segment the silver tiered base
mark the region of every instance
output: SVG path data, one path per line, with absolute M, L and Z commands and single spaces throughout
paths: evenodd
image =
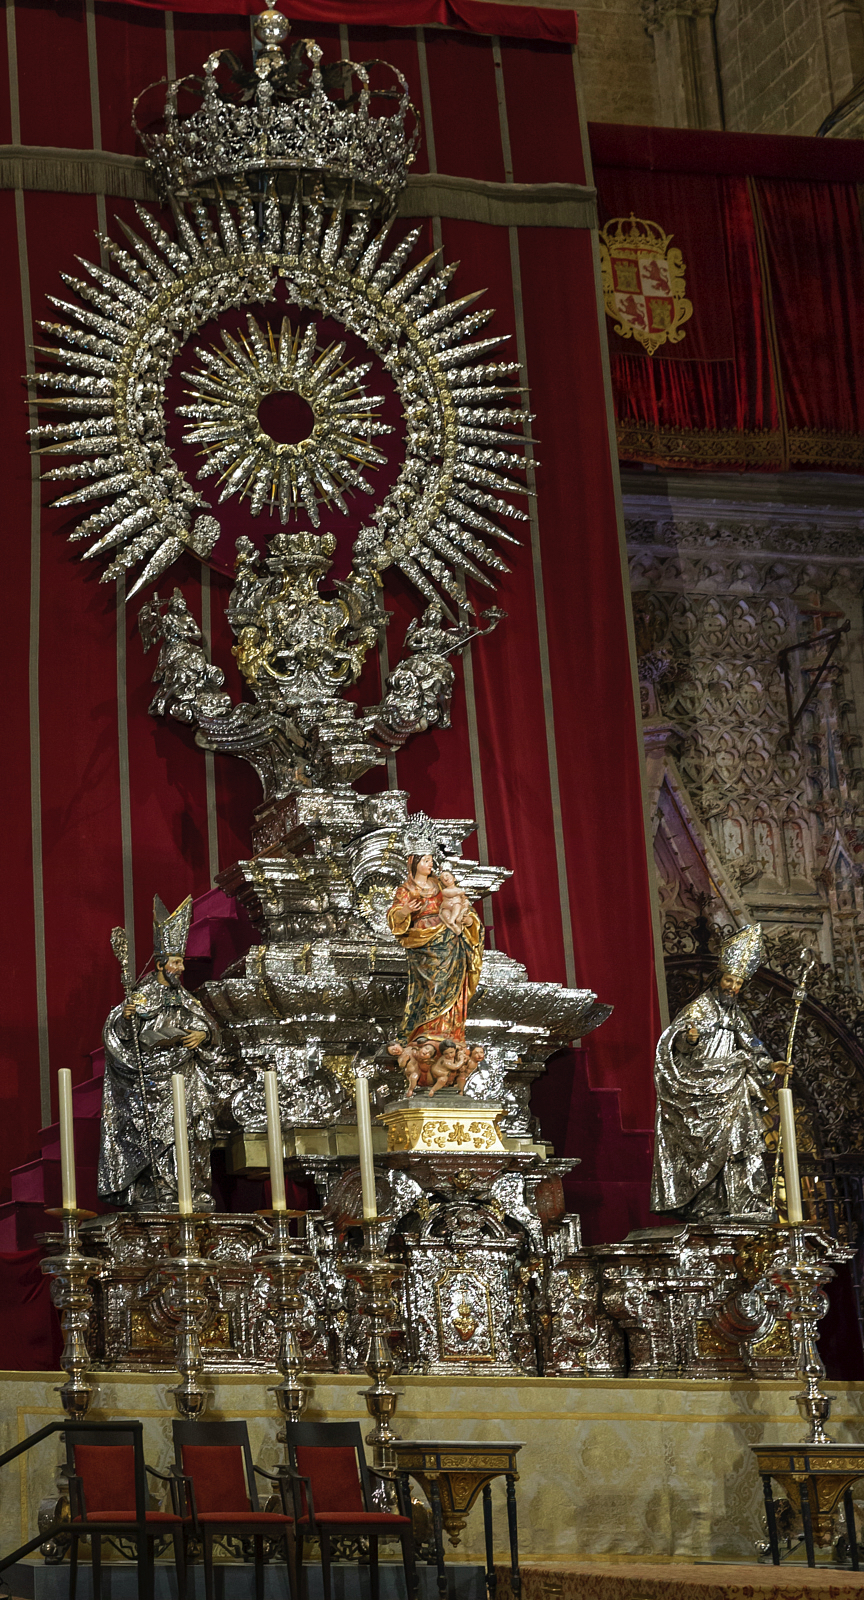
M 801 1368 L 791 1273 L 797 1270 L 788 1230 L 721 1221 L 645 1230 L 619 1244 L 580 1248 L 576 1217 L 544 1226 L 524 1198 L 559 1164 L 506 1153 L 474 1155 L 395 1153 L 379 1162 L 379 1201 L 389 1212 L 387 1256 L 400 1262 L 392 1352 L 395 1371 L 506 1376 L 537 1373 L 660 1378 L 792 1378 Z M 201 1364 L 195 1372 L 283 1372 L 275 1397 L 285 1417 L 300 1416 L 306 1387 L 316 1372 L 364 1372 L 368 1359 L 363 1252 L 350 1222 L 359 1204 L 359 1176 L 354 1172 L 333 1190 L 329 1208 L 307 1213 L 305 1239 L 282 1237 L 289 1224 L 261 1214 L 215 1214 L 195 1220 L 195 1249 L 177 1249 L 177 1214 L 131 1213 L 94 1219 L 85 1225 L 91 1368 L 149 1372 L 178 1370 L 178 1333 L 197 1337 Z M 806 1229 L 807 1268 L 823 1283 L 844 1252 L 818 1232 Z M 802 1399 L 809 1420 L 822 1403 L 811 1384 Z M 78 1351 L 75 1384 L 85 1388 L 87 1358 Z M 47 1259 L 45 1269 L 60 1277 L 64 1253 Z M 193 1303 L 183 1308 L 186 1278 Z

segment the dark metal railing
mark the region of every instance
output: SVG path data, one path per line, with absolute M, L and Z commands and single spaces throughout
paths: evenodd
M 72 1423 L 67 1417 L 48 1424 L 0 1455 L 0 1469 L 47 1438 L 74 1426 L 76 1432 L 90 1430 L 102 1432 L 117 1431 L 143 1434 L 143 1424 L 140 1420 L 106 1421 L 76 1421 Z M 58 1518 L 54 1523 L 43 1529 L 33 1538 L 8 1555 L 0 1556 L 0 1573 L 23 1557 L 28 1554 L 58 1533 L 64 1531 L 66 1524 L 62 1518 Z

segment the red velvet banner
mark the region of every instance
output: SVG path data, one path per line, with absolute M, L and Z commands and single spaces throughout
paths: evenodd
M 589 237 L 576 231 L 500 228 L 443 220 L 444 258 L 460 262 L 455 293 L 486 287 L 496 314 L 489 331 L 509 334 L 515 352 L 522 307 L 526 363 L 542 463 L 538 476 L 539 544 L 532 550 L 528 528 L 496 595 L 509 618 L 472 656 L 479 760 L 472 772 L 469 707 L 460 670 L 450 732 L 420 737 L 398 756 L 398 779 L 417 808 L 442 816 L 484 816 L 490 858 L 516 871 L 495 901 L 493 937 L 537 979 L 565 981 L 569 922 L 578 981 L 615 1006 L 613 1018 L 590 1040 L 594 1080 L 621 1089 L 625 1120 L 643 1128 L 652 1120 L 652 1050 L 658 1031 L 637 738 Z M 56 1069 L 71 1065 L 76 1083 L 89 1076 L 104 1017 L 118 997 L 118 975 L 108 942 L 111 926 L 125 921 L 124 874 L 132 892 L 139 964 L 148 953 L 153 892 L 170 904 L 210 888 L 206 763 L 187 728 L 148 717 L 154 659 L 143 655 L 134 606 L 118 613 L 115 590 L 65 542 L 69 514 L 46 508 L 57 488 L 33 491 L 25 435 L 25 316 L 54 317 L 47 296 L 64 294 L 60 271 L 77 272 L 75 254 L 98 260 L 96 200 L 87 196 L 3 193 L 0 255 L 8 289 L 7 333 L 0 349 L 0 418 L 5 454 L 7 672 L 6 899 L 0 946 L 8 996 L 0 1051 L 0 1155 L 6 1173 L 36 1153 L 40 1113 L 40 1063 L 53 1100 Z M 160 12 L 95 1 L 95 52 L 88 52 L 84 10 L 27 0 L 15 8 L 21 142 L 87 148 L 93 144 L 92 105 L 98 103 L 102 149 L 134 152 L 128 111 L 134 94 L 167 71 L 166 28 Z M 512 36 L 502 40 L 500 72 L 516 181 L 583 181 L 571 47 Z M 435 28 L 424 36 L 438 170 L 503 182 L 505 174 L 494 47 L 480 34 Z M 223 868 L 249 851 L 248 817 L 258 798 L 257 779 L 242 763 L 216 758 L 215 773 L 218 862 Z M 210 51 L 225 45 L 248 53 L 248 19 L 175 12 L 170 35 L 178 75 L 197 70 Z M 404 71 L 416 104 L 423 104 L 417 33 L 350 22 L 348 45 L 357 56 L 383 56 Z M 224 610 L 229 584 L 212 574 L 213 653 L 235 694 L 240 692 Z M 387 574 L 390 660 L 399 658 L 413 597 L 398 577 Z M 237 532 L 262 533 L 237 502 L 225 509 L 218 562 L 229 567 Z M 201 620 L 201 569 L 187 557 L 162 582 L 163 593 L 178 583 Z M 315 27 L 327 55 L 340 54 L 339 31 L 332 21 Z M 0 137 L 12 140 L 8 76 L 2 76 Z M 109 232 L 115 211 L 137 227 L 131 202 L 108 202 Z M 370 700 L 378 690 L 374 659 L 361 688 Z M 121 731 L 128 714 L 128 777 Z M 560 813 L 563 861 L 554 846 Z M 190 359 L 178 357 L 175 383 Z M 425 143 L 417 167 L 429 168 Z
M 858 183 L 864 178 L 864 151 L 859 143 L 591 125 L 591 137 L 602 227 L 631 214 L 669 236 L 668 247 L 681 252 L 685 294 L 693 309 L 677 340 L 662 342 L 649 354 L 628 318 L 608 317 L 620 456 L 670 466 L 759 470 L 831 468 L 861 471 L 864 466 L 864 357 L 862 351 L 864 256 Z

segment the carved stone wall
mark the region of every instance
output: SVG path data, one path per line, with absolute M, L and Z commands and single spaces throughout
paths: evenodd
M 824 480 L 814 479 L 809 490 L 825 504 L 801 504 L 807 482 L 796 484 L 797 504 L 767 503 L 764 478 L 748 504 L 746 480 L 737 480 L 724 505 L 724 481 L 681 477 L 671 493 L 642 488 L 626 497 L 628 543 L 649 772 L 655 816 L 655 853 L 667 951 L 694 949 L 692 930 L 700 915 L 718 929 L 748 920 L 762 920 L 771 942 L 784 938 L 813 947 L 845 986 L 864 994 L 864 771 L 861 750 L 864 713 L 861 595 L 864 573 L 862 516 L 829 500 Z M 788 689 L 794 714 L 811 689 L 830 642 L 808 643 L 849 624 L 791 735 L 781 652 L 791 648 Z
M 592 120 L 694 128 L 724 128 L 738 131 L 812 135 L 864 77 L 864 5 L 861 0 L 590 0 L 579 8 L 580 51 L 588 115 Z M 831 131 L 847 138 L 864 135 L 864 112 L 851 114 L 845 114 Z

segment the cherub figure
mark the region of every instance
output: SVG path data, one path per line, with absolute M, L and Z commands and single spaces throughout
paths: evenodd
M 442 870 L 438 874 L 438 879 L 442 892 L 442 900 L 439 912 L 440 919 L 455 932 L 459 933 L 471 918 L 472 910 L 468 897 L 451 872 Z
M 425 1088 L 430 1084 L 429 1068 L 436 1051 L 433 1043 L 421 1040 L 404 1046 L 397 1040 L 387 1046 L 387 1053 L 397 1058 L 399 1067 L 405 1074 L 407 1086 L 406 1091 L 406 1098 L 412 1098 L 416 1087 Z
M 459 1093 L 464 1093 L 466 1081 L 481 1065 L 485 1057 L 485 1049 L 481 1046 L 474 1046 L 470 1050 L 465 1047 L 464 1054 L 460 1051 L 457 1057 L 458 1071 L 455 1086 Z
M 440 1089 L 445 1089 L 452 1086 L 457 1076 L 459 1069 L 457 1061 L 457 1045 L 446 1045 L 441 1050 L 437 1058 L 430 1063 L 430 1072 L 434 1081 L 429 1090 L 429 1099 Z

